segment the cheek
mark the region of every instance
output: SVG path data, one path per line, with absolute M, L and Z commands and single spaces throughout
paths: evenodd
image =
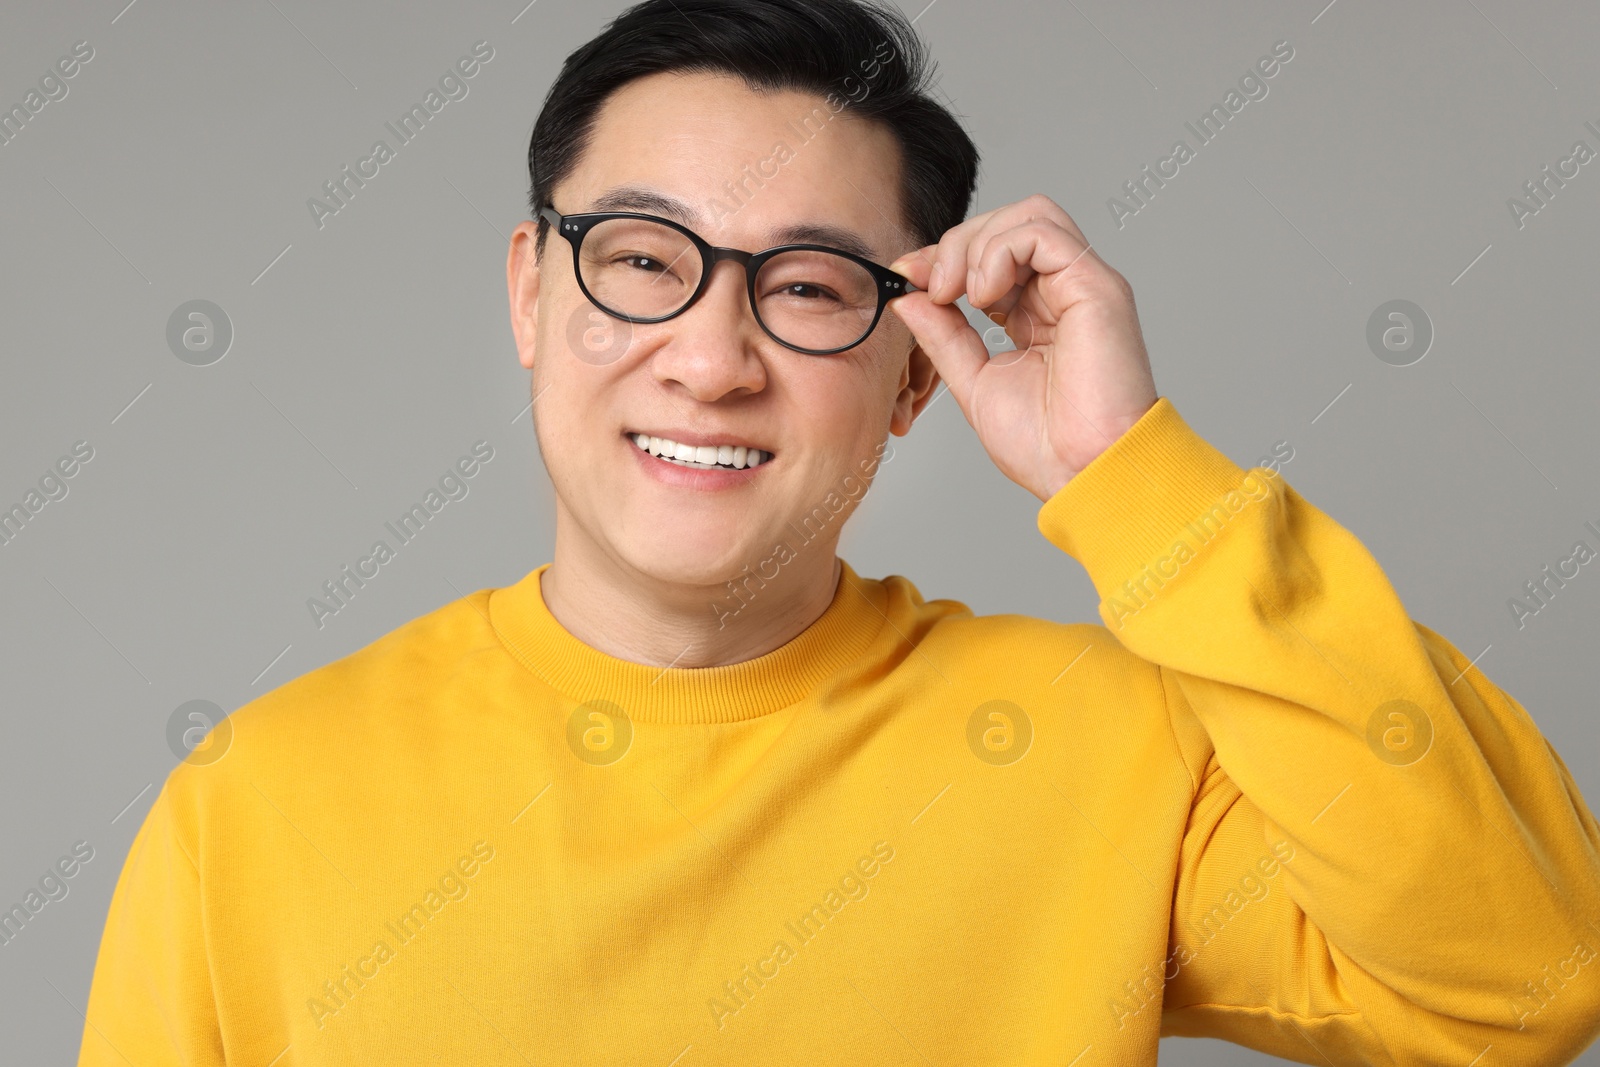
M 860 386 L 863 410 L 862 415 L 879 435 L 874 442 L 887 432 L 898 395 L 903 388 L 911 382 L 908 354 L 911 346 L 909 335 L 903 335 L 898 332 L 888 332 L 880 339 L 863 370 L 863 379 Z
M 891 393 L 914 342 L 913 336 L 901 320 L 892 316 L 892 312 L 886 309 L 879 325 L 862 348 L 871 366 L 869 373 L 884 381 L 886 389 Z
M 887 434 L 892 404 L 898 379 L 889 368 L 893 366 L 886 353 L 872 354 L 864 344 L 852 357 L 851 364 L 830 368 L 833 372 L 809 383 L 803 395 L 796 395 L 796 408 L 806 426 L 813 427 L 808 434 L 812 455 L 817 456 L 818 466 L 807 477 L 825 489 L 838 486 L 841 478 L 859 472 L 859 464 Z
M 585 363 L 574 348 L 574 334 L 580 345 L 584 340 L 584 331 L 590 328 L 584 312 L 591 310 L 579 295 L 556 291 L 541 299 L 537 328 L 530 396 L 538 397 L 533 411 L 551 418 L 552 409 L 568 409 L 575 405 L 577 396 L 595 388 L 595 379 L 603 377 L 594 358 Z M 564 403 L 555 402 L 564 397 Z

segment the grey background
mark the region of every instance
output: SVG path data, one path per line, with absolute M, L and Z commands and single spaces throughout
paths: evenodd
M 88 839 L 96 857 L 0 956 L 0 994 L 15 1062 L 71 1062 L 108 901 L 128 844 L 176 757 L 165 740 L 169 714 L 193 698 L 232 709 L 464 593 L 511 583 L 551 556 L 553 511 L 507 321 L 505 236 L 524 215 L 526 137 L 560 61 L 623 5 L 555 0 L 397 5 L 269 0 L 229 5 L 115 0 L 8 6 L 0 14 L 0 104 L 15 104 L 74 42 L 88 39 L 96 55 L 0 154 L 0 505 L 10 507 L 79 439 L 96 454 L 0 556 L 4 740 L 0 747 L 0 901 L 9 907 L 74 840 Z M 1594 296 L 1600 229 L 1600 160 L 1590 164 L 1520 230 L 1505 202 L 1600 123 L 1600 7 L 1487 0 L 1154 3 L 913 0 L 905 5 L 941 63 L 941 88 L 985 153 L 978 211 L 1042 191 L 1064 206 L 1134 287 L 1159 389 L 1206 438 L 1245 466 L 1287 440 L 1290 484 L 1354 532 L 1382 563 L 1414 618 L 1442 632 L 1524 705 L 1566 759 L 1591 803 L 1600 798 L 1594 694 L 1600 678 L 1600 566 L 1589 566 L 1520 630 L 1506 601 L 1600 522 Z M 865 575 L 906 574 L 929 597 L 959 598 L 976 610 L 1093 621 L 1095 598 L 1083 571 L 1036 532 L 1037 501 L 992 468 L 952 399 L 940 397 L 897 450 L 845 535 L 840 553 Z M 469 490 L 320 631 L 305 604 L 481 437 L 497 450 Z M 305 204 L 482 38 L 495 58 L 320 231 Z M 1281 38 L 1296 54 L 1227 128 L 1119 230 L 1105 203 L 1179 137 Z M 1381 363 L 1365 344 L 1368 315 L 1391 298 L 1419 303 L 1437 330 L 1431 351 L 1411 367 Z M 180 362 L 164 340 L 169 314 L 197 297 L 220 304 L 234 325 L 231 351 L 206 368 Z M 1165 1041 L 1163 1064 L 1278 1063 L 1215 1041 Z

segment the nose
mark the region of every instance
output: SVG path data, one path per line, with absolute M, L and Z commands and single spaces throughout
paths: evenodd
M 751 312 L 744 269 L 737 261 L 721 260 L 714 264 L 705 289 L 692 307 L 676 317 L 648 328 L 665 332 L 667 341 L 652 355 L 652 366 L 659 382 L 677 382 L 696 400 L 711 402 L 733 394 L 758 392 L 765 387 L 766 369 L 761 349 L 770 342 Z

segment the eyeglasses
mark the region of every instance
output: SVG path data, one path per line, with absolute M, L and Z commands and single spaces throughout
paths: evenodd
M 757 322 L 769 337 L 791 349 L 816 356 L 838 353 L 860 344 L 875 329 L 888 300 L 918 288 L 896 272 L 849 252 L 811 243 L 785 244 L 754 253 L 712 244 L 673 220 L 632 212 L 597 212 L 562 215 L 549 205 L 538 212 L 572 245 L 575 276 L 584 295 L 608 315 L 634 323 L 657 323 L 687 311 L 704 292 L 716 261 L 732 260 L 745 266 L 748 297 Z

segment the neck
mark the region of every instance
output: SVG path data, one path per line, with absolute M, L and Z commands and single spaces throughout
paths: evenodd
M 551 564 L 540 578 L 540 591 L 551 615 L 571 635 L 592 648 L 621 660 L 655 666 L 684 668 L 720 666 L 750 660 L 785 645 L 817 620 L 833 601 L 840 575 L 834 539 L 806 544 L 783 565 L 765 564 L 768 575 L 776 568 L 776 577 L 758 576 L 755 564 L 743 572 L 731 591 L 728 579 L 709 584 L 665 582 L 620 561 L 560 520 Z

